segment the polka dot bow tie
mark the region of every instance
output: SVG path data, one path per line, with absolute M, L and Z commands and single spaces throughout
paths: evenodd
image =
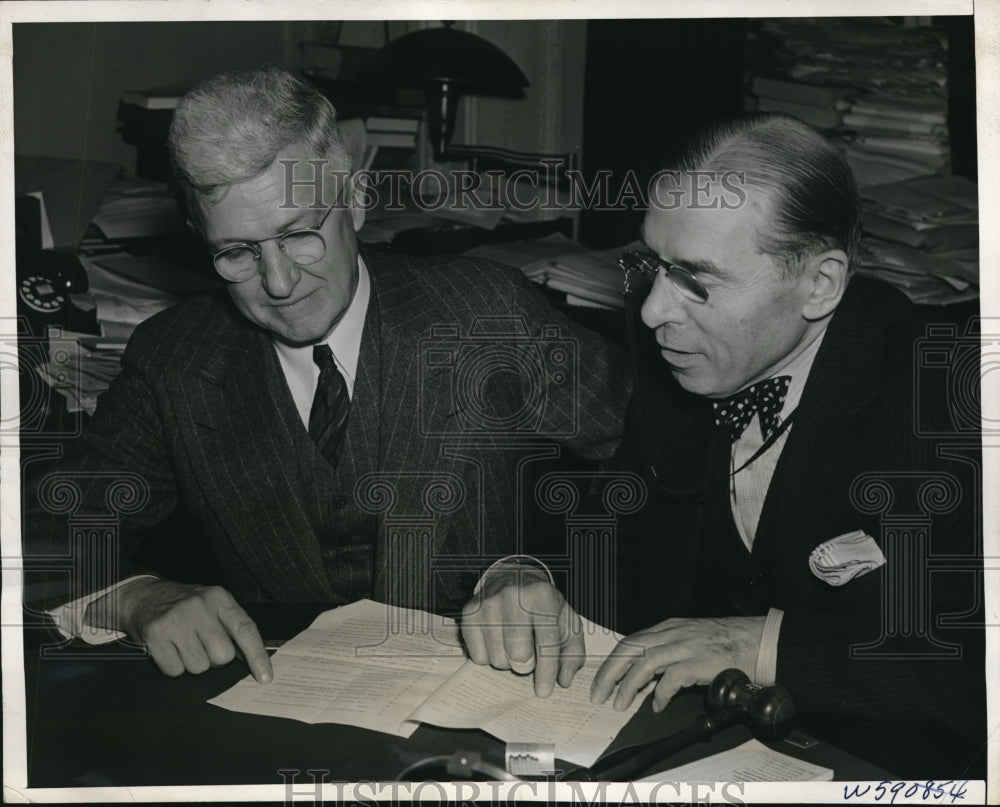
M 778 424 L 778 417 L 783 405 L 791 379 L 791 376 L 778 376 L 757 383 L 728 398 L 713 401 L 716 425 L 728 428 L 733 442 L 737 441 L 752 420 L 755 413 L 759 413 L 762 436 L 766 441 Z

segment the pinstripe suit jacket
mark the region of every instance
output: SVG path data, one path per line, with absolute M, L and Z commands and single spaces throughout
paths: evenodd
M 978 401 L 973 391 L 949 389 L 944 368 L 920 367 L 918 346 L 925 327 L 913 306 L 889 286 L 855 277 L 830 325 L 811 371 L 766 496 L 740 597 L 759 614 L 772 607 L 784 610 L 778 650 L 777 680 L 791 690 L 801 711 L 857 726 L 864 719 L 950 731 L 979 743 L 984 738 L 984 682 L 981 585 L 981 549 L 978 439 L 969 440 L 956 427 L 949 395 Z M 703 493 L 729 472 L 729 439 L 714 423 L 709 401 L 686 393 L 671 379 L 661 358 L 652 352 L 615 464 L 644 476 L 651 494 L 626 547 L 623 572 L 633 584 L 620 608 L 622 631 L 632 632 L 672 617 L 699 617 L 699 593 L 720 583 L 713 573 L 718 558 L 706 556 L 704 533 L 712 500 Z M 837 588 L 821 581 L 809 569 L 809 555 L 820 543 L 860 528 L 879 541 L 888 563 Z M 934 557 L 951 559 L 952 570 L 928 573 Z
M 103 397 L 85 433 L 57 470 L 74 476 L 83 492 L 75 514 L 106 511 L 106 479 L 125 472 L 139 476 L 150 491 L 147 503 L 118 521 L 121 576 L 132 570 L 129 559 L 146 531 L 180 504 L 193 516 L 205 543 L 226 574 L 228 587 L 242 601 L 336 602 L 320 552 L 321 538 L 345 519 L 375 525 L 374 596 L 401 604 L 443 610 L 458 607 L 470 596 L 472 581 L 491 559 L 517 550 L 519 462 L 559 445 L 587 458 L 609 458 L 621 433 L 629 383 L 626 360 L 604 341 L 555 312 L 518 271 L 470 259 L 425 260 L 380 255 L 366 259 L 373 289 L 363 333 L 348 433 L 338 469 L 331 469 L 315 447 L 297 413 L 268 334 L 245 320 L 224 295 L 198 297 L 151 319 L 137 329 L 124 356 L 122 373 Z M 26 536 L 49 544 L 66 527 L 39 520 Z

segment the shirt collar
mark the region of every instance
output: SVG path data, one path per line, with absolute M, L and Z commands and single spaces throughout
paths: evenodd
M 324 341 L 330 347 L 339 370 L 344 376 L 350 394 L 352 395 L 357 371 L 362 336 L 370 295 L 370 278 L 364 261 L 359 253 L 358 260 L 359 277 L 354 296 L 342 318 Z M 307 399 L 311 402 L 320 371 L 313 361 L 313 345 L 294 347 L 272 339 L 286 376 L 290 382 L 290 386 L 294 385 L 293 379 L 299 379 L 302 386 L 308 388 Z
M 780 415 L 783 419 L 794 411 L 800 400 L 808 377 L 820 346 L 825 336 L 826 330 L 825 326 L 807 347 L 786 365 L 774 373 L 771 377 L 782 376 L 790 376 L 791 379 Z

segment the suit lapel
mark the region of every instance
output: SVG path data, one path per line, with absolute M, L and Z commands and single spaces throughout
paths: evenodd
M 426 501 L 420 493 L 432 474 L 438 478 L 456 469 L 457 462 L 442 451 L 443 441 L 438 436 L 446 432 L 453 411 L 451 386 L 441 375 L 422 373 L 421 360 L 433 339 L 432 326 L 451 324 L 432 299 L 395 258 L 380 256 L 377 261 L 365 255 L 372 283 L 372 308 L 378 319 L 378 367 L 377 390 L 380 410 L 379 459 L 379 476 L 393 487 L 397 495 L 389 511 L 379 514 L 379 540 L 376 544 L 375 592 L 388 591 L 399 581 L 386 581 L 386 517 L 404 519 L 425 515 Z M 438 515 L 435 522 L 433 553 L 439 549 L 450 525 L 448 516 Z
M 195 432 L 189 446 L 197 482 L 235 552 L 268 594 L 280 600 L 328 600 L 330 593 L 317 541 L 300 494 L 300 475 L 304 463 L 310 462 L 317 454 L 299 418 L 269 337 L 258 329 L 235 319 L 239 315 L 230 311 L 228 318 L 222 318 L 217 333 L 204 335 L 205 356 L 199 370 L 183 380 L 178 400 L 188 408 Z
M 363 329 L 352 396 L 351 409 L 343 451 L 335 474 L 343 494 L 350 496 L 357 478 L 370 468 L 377 467 L 381 451 L 382 410 L 380 375 L 381 357 L 380 318 L 374 289 L 371 295 Z
M 807 568 L 808 553 L 819 543 L 856 526 L 837 523 L 843 517 L 848 490 L 864 453 L 854 421 L 865 405 L 879 393 L 884 321 L 875 315 L 868 316 L 860 297 L 864 290 L 854 287 L 842 303 L 830 326 L 815 360 L 795 416 L 795 421 L 776 467 L 765 501 L 753 547 L 755 565 L 779 564 L 791 572 L 788 579 L 801 587 L 809 584 L 809 576 L 793 573 Z
M 422 372 L 422 356 L 433 343 L 432 329 L 434 325 L 450 324 L 421 286 L 408 274 L 373 262 L 368 264 L 372 279 L 373 299 L 379 322 L 379 400 L 382 413 L 382 469 L 434 468 L 439 452 L 439 441 L 424 438 L 442 433 L 448 420 L 454 414 L 450 377 Z

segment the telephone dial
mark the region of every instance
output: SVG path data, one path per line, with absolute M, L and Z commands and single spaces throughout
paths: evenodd
M 87 291 L 87 275 L 77 257 L 73 253 L 19 246 L 16 258 L 16 272 L 18 313 L 27 320 L 33 333 L 37 336 L 43 335 L 46 324 L 59 324 L 71 330 L 82 313 L 71 304 L 70 295 Z

